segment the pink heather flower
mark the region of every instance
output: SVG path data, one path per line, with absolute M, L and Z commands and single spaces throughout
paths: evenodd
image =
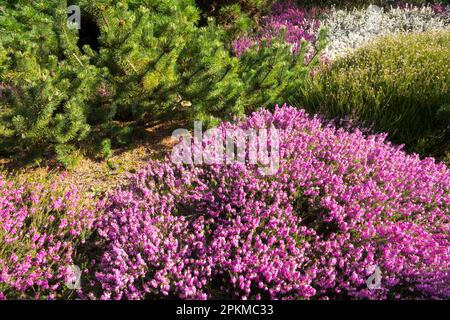
M 240 56 L 246 51 L 253 46 L 257 44 L 257 41 L 247 37 L 241 37 L 232 42 L 232 47 L 234 52 L 238 57 Z
M 65 180 L 67 178 L 68 174 L 68 172 L 67 171 L 63 171 L 60 175 L 60 179 L 63 180 Z

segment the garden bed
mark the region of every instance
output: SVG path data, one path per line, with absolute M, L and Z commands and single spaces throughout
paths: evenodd
M 171 0 L 151 2 L 73 0 L 81 15 L 74 25 L 67 22 L 67 2 L 54 0 L 44 2 L 7 1 L 0 6 L 0 173 L 0 299 L 446 299 L 450 299 L 450 65 L 450 6 L 446 2 L 420 1 L 409 3 L 386 1 L 215 1 Z

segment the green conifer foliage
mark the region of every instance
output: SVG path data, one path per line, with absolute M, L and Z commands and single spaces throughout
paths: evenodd
M 100 48 L 98 52 L 84 48 L 94 65 L 107 68 L 109 72 L 108 82 L 106 92 L 112 95 L 112 107 L 122 119 L 139 117 L 145 119 L 153 118 L 162 114 L 170 108 L 176 99 L 176 91 L 167 89 L 175 87 L 181 79 L 177 64 L 181 52 L 185 47 L 190 36 L 196 29 L 196 24 L 199 14 L 192 1 L 180 0 L 150 0 L 148 1 L 81 1 L 84 10 L 100 29 L 99 44 Z

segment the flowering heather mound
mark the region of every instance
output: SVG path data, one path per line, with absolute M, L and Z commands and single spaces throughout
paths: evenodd
M 170 297 L 201 299 L 212 298 L 330 299 L 337 298 L 450 298 L 450 266 L 450 171 L 444 164 L 434 164 L 433 159 L 420 160 L 418 156 L 411 156 L 385 142 L 382 135 L 365 137 L 358 131 L 351 133 L 322 124 L 318 118 L 311 118 L 304 111 L 289 107 L 277 108 L 274 113 L 260 111 L 237 125 L 225 123 L 220 128 L 267 128 L 272 124 L 280 130 L 280 166 L 278 174 L 264 177 L 256 166 L 236 163 L 228 166 L 191 167 L 175 166 L 169 162 L 153 162 L 131 180 L 130 186 L 111 195 L 107 204 L 106 213 L 98 223 L 99 244 L 103 244 L 102 251 L 93 262 L 94 281 L 101 293 L 96 296 L 104 299 Z M 381 289 L 369 290 L 365 282 L 378 265 L 382 273 Z
M 318 9 L 305 9 L 297 7 L 292 1 L 288 1 L 275 4 L 271 13 L 263 18 L 261 32 L 257 35 L 253 37 L 241 37 L 235 40 L 232 45 L 235 53 L 238 56 L 242 55 L 245 51 L 256 44 L 260 44 L 263 39 L 270 40 L 279 37 L 284 29 L 284 40 L 291 45 L 293 52 L 297 52 L 301 48 L 301 43 L 305 40 L 309 42 L 314 43 L 316 39 L 320 25 L 319 20 L 315 19 L 318 13 Z
M 67 298 L 69 293 L 65 283 L 76 280 L 70 266 L 74 263 L 75 247 L 89 235 L 96 216 L 94 208 L 89 204 L 81 200 L 76 188 L 68 191 L 63 190 L 55 184 L 51 186 L 42 183 L 23 181 L 19 183 L 13 183 L 0 174 L 0 299 L 42 299 Z
M 338 57 L 346 55 L 377 38 L 392 34 L 432 31 L 449 30 L 450 26 L 450 22 L 449 7 L 441 5 L 435 6 L 423 6 L 419 7 L 407 5 L 385 9 L 372 5 L 363 9 L 344 10 L 333 8 L 325 14 L 324 18 L 321 22 L 323 27 L 327 28 L 329 36 L 329 44 L 325 51 L 326 56 L 332 60 Z

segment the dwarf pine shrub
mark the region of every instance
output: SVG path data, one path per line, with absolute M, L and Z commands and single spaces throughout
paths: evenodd
M 66 7 L 62 1 L 37 2 L 19 1 L 7 1 L 0 14 L 0 28 L 2 35 L 0 42 L 2 54 L 0 60 L 0 82 L 4 84 L 4 95 L 1 100 L 0 112 L 3 117 L 3 126 L 7 126 L 15 134 L 11 137 L 24 150 L 45 148 L 49 143 L 63 148 L 86 138 L 90 130 L 87 118 L 90 112 L 87 103 L 92 97 L 93 89 L 99 85 L 99 75 L 102 71 L 89 63 L 88 58 L 81 54 L 77 46 L 77 34 L 75 30 L 68 29 L 66 21 Z
M 67 284 L 71 282 L 75 284 L 73 265 L 77 265 L 81 272 L 87 265 L 87 261 L 80 259 L 78 248 L 93 232 L 94 222 L 100 213 L 101 202 L 97 205 L 95 200 L 80 194 L 76 187 L 66 188 L 52 181 L 47 177 L 18 176 L 12 177 L 6 176 L 0 172 L 0 299 L 59 299 L 73 297 L 75 292 Z M 63 180 L 66 175 L 62 174 L 59 179 Z

